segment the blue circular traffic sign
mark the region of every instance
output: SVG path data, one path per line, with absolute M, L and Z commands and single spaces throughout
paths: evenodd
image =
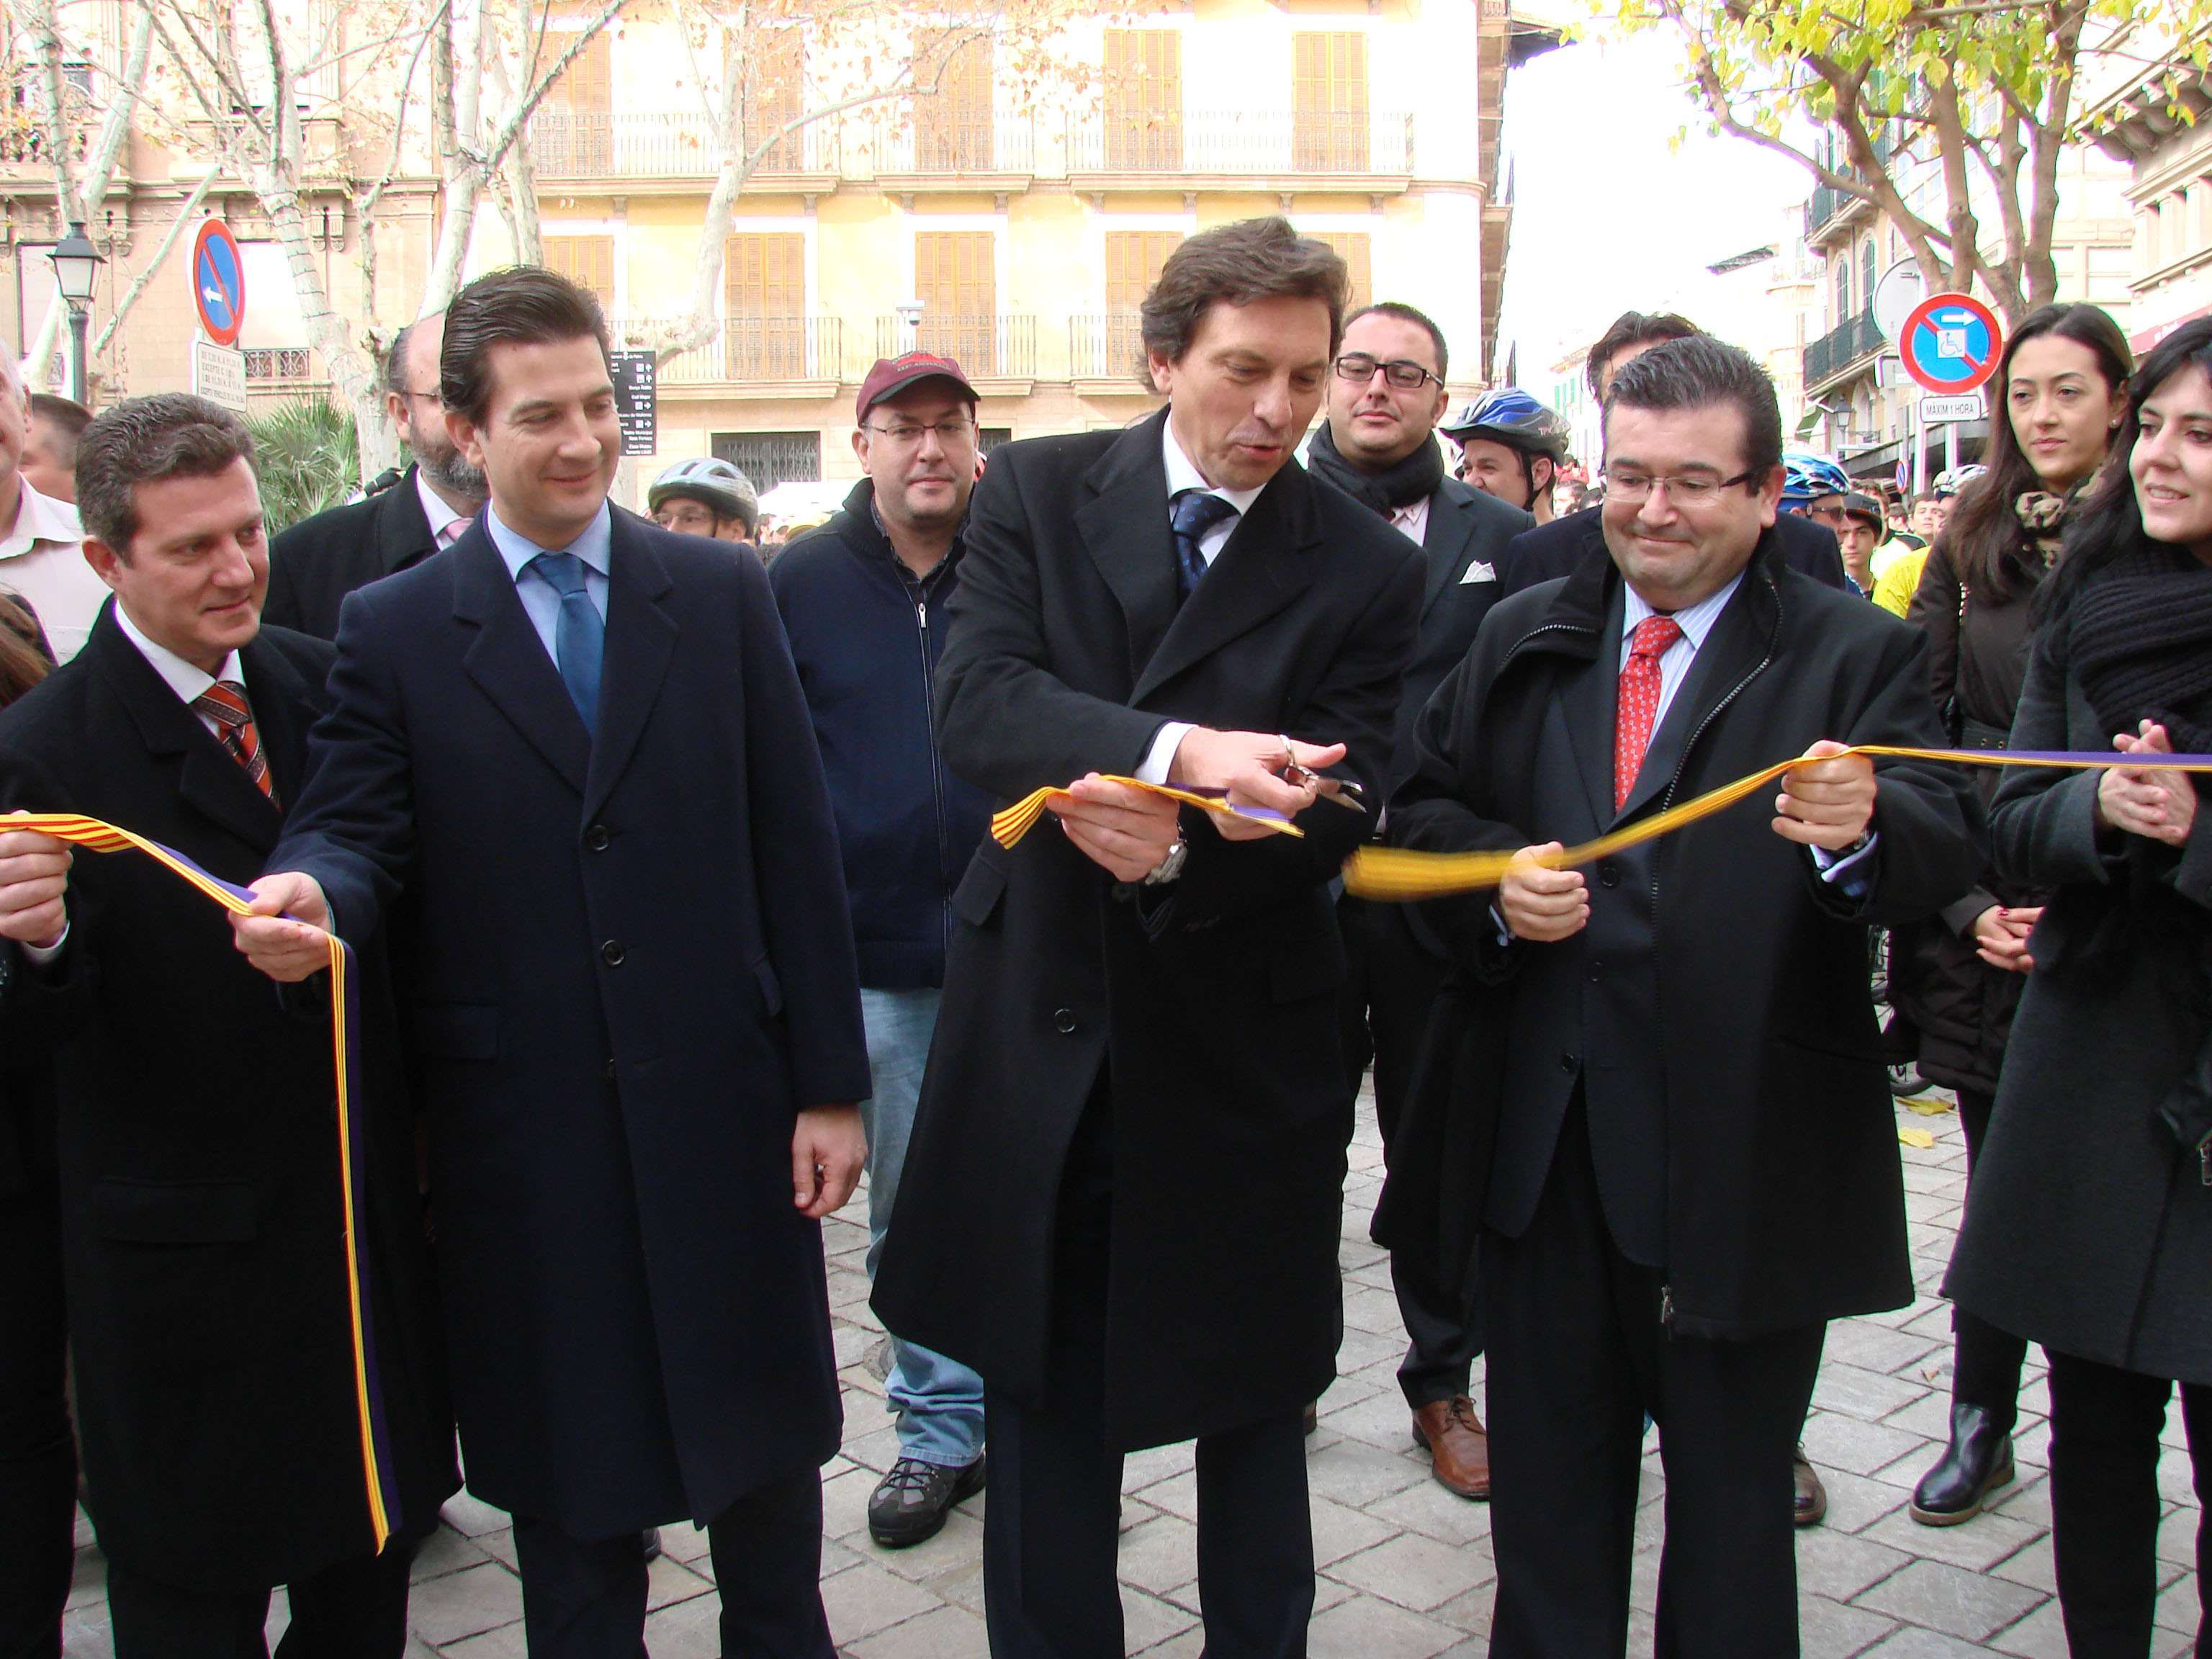
M 1910 313 L 1899 336 L 1899 349 L 1905 368 L 1922 387 L 1933 393 L 1964 393 L 1978 388 L 1995 372 L 2002 346 L 2002 327 L 1991 308 L 1969 295 L 1949 293 L 1929 296 Z
M 236 343 L 242 325 L 245 295 L 242 258 L 236 240 L 222 222 L 210 218 L 202 225 L 195 241 L 191 264 L 195 307 L 206 334 L 217 344 L 229 346 Z

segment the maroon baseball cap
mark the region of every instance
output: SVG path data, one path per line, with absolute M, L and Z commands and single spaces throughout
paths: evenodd
M 918 350 L 891 358 L 877 360 L 861 386 L 856 405 L 856 424 L 865 424 L 867 413 L 877 404 L 922 380 L 937 377 L 952 381 L 971 402 L 981 400 L 957 362 L 951 358 Z

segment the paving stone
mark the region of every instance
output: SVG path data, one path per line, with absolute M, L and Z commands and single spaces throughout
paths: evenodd
M 1801 1594 L 1814 1594 L 1838 1602 L 1848 1601 L 1906 1565 L 1912 1559 L 1901 1552 L 1875 1541 L 1833 1530 L 1825 1526 L 1798 1529 L 1796 1535 L 1797 1581 Z
M 1330 1577 L 1404 1607 L 1426 1613 L 1484 1583 L 1486 1577 L 1480 1559 L 1469 1551 L 1454 1547 L 1416 1534 L 1404 1534 L 1335 1563 L 1326 1571 Z
M 1310 1489 L 1313 1493 L 1356 1506 L 1368 1504 L 1431 1477 L 1425 1457 L 1416 1458 L 1404 1453 L 1387 1451 L 1359 1441 L 1346 1439 L 1310 1455 L 1307 1465 Z
M 1459 1644 L 1463 1632 L 1375 1599 L 1361 1597 L 1346 1601 L 1315 1617 L 1308 1636 L 1308 1659 L 1429 1659 Z
M 1905 1455 L 1917 1453 L 1925 1443 L 1918 1437 L 1849 1414 L 1848 1410 L 1819 1410 L 1807 1420 L 1804 1442 L 1809 1458 L 1823 1471 L 1832 1468 L 1868 1475 Z
M 1906 1622 L 1977 1642 L 2024 1617 L 2047 1598 L 2041 1593 L 1988 1574 L 1972 1572 L 1939 1562 L 1915 1560 L 1856 1598 L 1856 1603 Z
M 1908 1626 L 1900 1627 L 1887 1638 L 1864 1651 L 1865 1659 L 1982 1659 L 1987 1650 L 1939 1632 Z
M 441 1520 L 464 1536 L 472 1537 L 481 1534 L 508 1528 L 512 1524 L 507 1514 L 463 1491 L 447 1498 L 441 1510 Z
M 945 1605 L 852 1644 L 847 1650 L 851 1659 L 963 1659 L 969 1655 L 980 1659 L 988 1650 L 983 1619 L 964 1607 Z M 665 1659 L 656 1648 L 653 1659 Z
M 1422 1480 L 1399 1493 L 1367 1506 L 1367 1513 L 1449 1544 L 1463 1545 L 1490 1537 L 1492 1510 L 1487 1503 L 1471 1501 L 1449 1491 L 1432 1478 Z
M 1999 1515 L 1986 1513 L 1965 1524 L 1946 1528 L 1927 1528 L 1913 1522 L 1902 1508 L 1867 1528 L 1864 1535 L 1907 1553 L 1980 1573 L 2013 1555 L 2040 1534 L 2039 1529 Z
M 1991 1636 L 1986 1644 L 1991 1650 L 2022 1659 L 2070 1659 L 2069 1645 L 2063 1629 L 2062 1610 L 2055 1599 L 2048 1600 L 2025 1618 Z
M 962 1565 L 981 1559 L 983 1524 L 978 1516 L 967 1513 L 964 1505 L 954 1509 L 947 1516 L 944 1526 L 936 1534 L 923 1542 L 895 1549 L 885 1548 L 871 1540 L 854 1540 L 855 1559 L 868 1559 L 908 1581 L 927 1583 Z
M 410 1596 L 408 1621 L 415 1632 L 434 1646 L 441 1646 L 519 1620 L 522 1615 L 520 1580 L 501 1565 L 488 1562 L 414 1586 Z
M 864 1560 L 824 1580 L 820 1589 L 833 1638 L 840 1646 L 848 1646 L 867 1637 L 945 1605 L 943 1600 L 871 1561 Z
M 1189 1522 L 1174 1516 L 1161 1515 L 1121 1535 L 1118 1560 L 1120 1581 L 1161 1596 L 1194 1580 L 1196 1570 L 1196 1528 Z
M 1926 1383 L 1840 1361 L 1823 1363 L 1812 1401 L 1820 1411 L 1842 1413 L 1863 1419 L 1881 1419 L 1924 1397 L 1930 1390 Z
M 1391 1537 L 1397 1529 L 1389 1522 L 1356 1508 L 1316 1497 L 1310 1501 L 1316 1565 L 1324 1570 L 1340 1559 L 1370 1548 Z
M 410 1568 L 410 1582 L 416 1584 L 487 1561 L 488 1552 L 446 1525 L 441 1525 L 418 1547 Z
M 1155 1648 L 1197 1626 L 1200 1620 L 1189 1611 L 1164 1600 L 1125 1587 L 1121 1595 L 1126 1650 L 1140 1653 Z

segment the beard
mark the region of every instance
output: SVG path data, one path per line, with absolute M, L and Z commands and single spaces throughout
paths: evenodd
M 421 471 L 435 486 L 449 495 L 480 501 L 488 496 L 488 481 L 483 471 L 468 463 L 455 448 L 448 445 L 412 444 L 416 463 Z

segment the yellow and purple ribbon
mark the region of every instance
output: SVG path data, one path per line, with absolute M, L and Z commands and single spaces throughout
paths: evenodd
M 1829 757 L 1799 757 L 1785 760 L 1581 845 L 1533 857 L 1538 866 L 1557 869 L 1577 867 L 1688 826 L 1736 803 L 1796 767 L 1853 754 L 1987 766 L 2027 766 L 2086 769 L 2124 765 L 2212 774 L 2212 756 L 1918 748 L 1870 744 L 1847 747 Z M 1410 902 L 1496 887 L 1520 854 L 1516 851 L 1431 852 L 1370 845 L 1356 849 L 1343 867 L 1346 890 L 1365 899 Z
M 1304 833 L 1285 815 L 1262 806 L 1231 805 L 1221 792 L 1197 792 L 1124 776 L 1106 776 L 1101 781 L 1122 785 L 1197 807 L 1222 817 L 1241 818 L 1262 824 L 1280 834 L 1303 838 Z M 1049 786 L 1036 791 L 994 815 L 990 826 L 993 836 L 1002 847 L 1011 849 L 1029 832 L 1054 798 L 1068 799 L 1068 789 Z
M 358 1021 L 358 994 L 351 950 L 335 933 L 328 935 L 333 1060 L 336 1079 L 340 1182 L 355 1385 L 368 1517 L 380 1554 L 401 1520 L 379 1373 L 371 1313 L 362 1264 L 363 1227 L 359 1171 L 368 1160 L 368 1136 L 351 1110 L 358 1084 L 356 1057 L 349 1047 L 349 1032 Z M 252 893 L 209 873 L 189 858 L 165 846 L 98 819 L 73 814 L 18 814 L 0 817 L 0 830 L 35 831 L 94 852 L 111 854 L 135 848 L 155 860 L 234 915 L 252 915 Z

